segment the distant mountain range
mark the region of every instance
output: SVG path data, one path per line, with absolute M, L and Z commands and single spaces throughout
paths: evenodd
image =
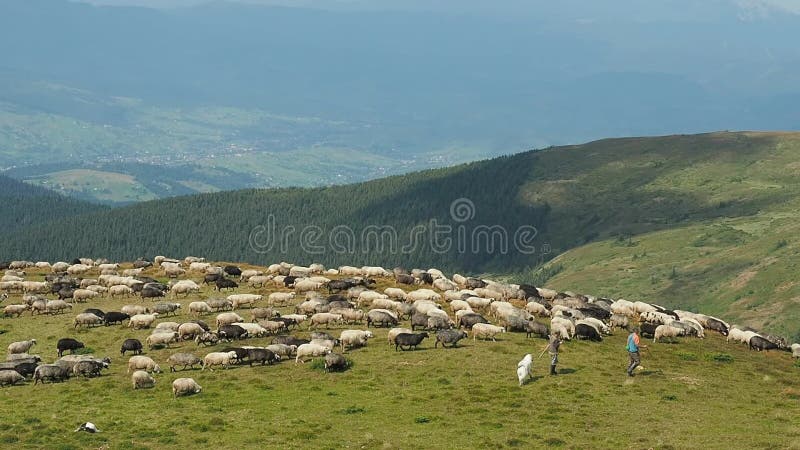
M 800 38 L 800 17 L 756 2 L 667 0 L 655 2 L 506 1 L 488 6 L 486 2 L 305 2 L 301 8 L 218 2 L 177 9 L 102 7 L 63 0 L 10 0 L 0 4 L 0 166 L 9 175 L 93 201 L 125 203 L 182 194 L 252 187 L 315 186 L 348 183 L 537 148 L 613 136 L 650 135 L 730 129 L 793 129 L 800 118 L 800 91 L 796 83 L 800 55 L 794 42 Z

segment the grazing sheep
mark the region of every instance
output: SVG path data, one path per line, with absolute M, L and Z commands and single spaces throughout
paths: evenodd
M 189 313 L 198 314 L 211 313 L 212 309 L 207 302 L 200 301 L 196 301 L 189 304 L 188 309 Z
M 72 297 L 74 302 L 84 302 L 90 299 L 101 296 L 101 294 L 97 292 L 86 289 L 76 289 L 73 293 Z
M 544 317 L 550 317 L 550 312 L 545 306 L 540 303 L 534 301 L 526 303 L 525 310 L 532 314 L 537 318 Z
M 236 322 L 231 325 L 239 326 L 244 329 L 247 333 L 247 337 L 262 337 L 266 336 L 270 332 L 265 328 L 260 325 L 261 324 L 257 324 L 246 322 Z
M 7 348 L 7 352 L 10 354 L 20 354 L 27 353 L 30 349 L 30 348 L 36 344 L 36 339 L 30 339 L 30 340 L 15 342 L 11 343 Z
M 25 377 L 15 370 L 3 369 L 5 370 L 0 370 L 0 386 L 13 385 L 17 383 L 25 381 Z
M 791 345 L 792 357 L 795 358 L 800 358 L 800 344 L 796 343 L 792 344 Z
M 257 323 L 270 334 L 276 334 L 287 329 L 286 323 L 279 321 L 269 321 L 261 320 Z
M 153 306 L 152 311 L 161 315 L 177 314 L 177 312 L 181 307 L 181 303 L 158 303 Z
M 152 388 L 156 385 L 156 380 L 148 373 L 146 371 L 138 370 L 131 375 L 132 384 L 134 390 L 146 388 Z
M 66 380 L 69 375 L 69 371 L 65 368 L 56 364 L 46 364 L 38 366 L 35 370 L 33 378 L 35 386 L 40 381 L 44 384 L 44 380 L 50 380 L 51 382 L 62 381 Z
M 134 355 L 141 354 L 143 346 L 141 342 L 137 339 L 130 338 L 132 339 L 127 339 L 122 343 L 120 353 L 124 356 L 126 351 L 133 351 Z
M 254 304 L 262 299 L 263 295 L 251 294 L 234 294 L 227 297 L 227 300 L 230 301 L 233 309 L 236 309 L 246 305 L 251 308 L 252 308 Z
M 217 315 L 216 320 L 216 325 L 219 329 L 221 326 L 228 325 L 238 322 L 244 322 L 243 318 L 237 314 L 232 312 L 228 312 L 226 313 L 222 313 Z
M 405 300 L 407 295 L 403 289 L 397 288 L 385 288 L 384 293 L 389 299 Z
M 176 322 L 159 322 L 152 333 L 155 334 L 161 332 L 177 332 L 180 324 Z
M 400 333 L 396 335 L 394 339 L 395 347 L 395 351 L 401 350 L 405 351 L 414 349 L 415 350 L 422 341 L 429 336 L 427 332 L 423 332 L 421 333 Z
M 263 271 L 262 271 L 250 269 L 249 270 L 245 270 L 241 272 L 240 279 L 241 282 L 245 282 L 249 280 L 251 277 L 256 276 L 264 275 Z
M 263 319 L 270 319 L 281 315 L 276 311 L 271 308 L 253 308 L 251 311 L 252 322 L 256 322 Z
M 309 324 L 309 328 L 314 327 L 318 325 L 333 325 L 342 323 L 343 319 L 340 314 L 324 313 L 317 313 L 310 317 Z
M 629 327 L 629 316 L 621 314 L 615 313 L 610 317 L 610 322 L 611 328 L 619 328 L 627 330 Z
M 524 358 L 518 363 L 517 370 L 517 375 L 520 388 L 528 379 L 532 378 L 532 364 L 533 362 L 531 354 L 526 354 Z
M 131 373 L 131 371 L 140 370 L 144 370 L 148 372 L 152 372 L 159 373 L 161 372 L 160 366 L 153 361 L 150 357 L 139 355 L 135 355 L 130 358 L 128 362 L 128 368 L 127 373 Z
M 373 337 L 372 331 L 352 330 L 345 330 L 341 332 L 339 339 L 341 346 L 343 354 L 348 346 L 351 348 L 366 346 L 367 344 L 367 340 Z
M 443 344 L 443 348 L 447 348 L 447 344 L 451 345 L 451 347 L 457 347 L 458 341 L 462 339 L 467 337 L 467 333 L 463 331 L 459 330 L 442 330 L 436 333 L 435 349 L 437 348 L 439 343 Z
M 90 377 L 101 376 L 101 370 L 109 368 L 109 362 L 100 360 L 89 359 L 76 362 L 73 367 L 72 371 L 75 376 L 81 375 L 88 378 Z
M 203 366 L 201 370 L 205 370 L 205 368 L 209 368 L 209 370 L 213 371 L 213 366 L 219 365 L 226 369 L 231 365 L 235 365 L 238 360 L 237 353 L 234 351 L 229 351 L 227 352 L 211 352 L 206 355 L 203 360 Z
M 103 320 L 106 326 L 113 324 L 120 323 L 120 324 L 126 320 L 130 319 L 129 315 L 121 312 L 111 311 L 103 315 Z
M 395 344 L 395 340 L 396 336 L 402 333 L 404 333 L 413 334 L 413 330 L 412 330 L 408 328 L 393 328 L 389 330 L 387 337 L 388 342 L 390 346 Z
M 325 362 L 324 366 L 325 370 L 329 372 L 334 371 L 343 371 L 347 369 L 347 360 L 342 355 L 334 353 L 330 353 L 325 356 Z
M 135 329 L 149 328 L 156 319 L 158 317 L 158 313 L 153 313 L 149 314 L 137 314 L 131 317 L 129 321 L 128 327 Z
M 61 338 L 57 343 L 57 348 L 58 356 L 61 357 L 64 351 L 69 350 L 74 354 L 75 350 L 85 347 L 83 343 L 71 338 Z
M 295 299 L 296 293 L 293 292 L 289 293 L 280 292 L 277 292 L 269 294 L 268 299 L 268 304 L 276 306 L 284 306 L 285 304 L 290 303 Z
M 6 306 L 3 311 L 6 317 L 11 317 L 13 316 L 18 317 L 24 312 L 29 309 L 28 305 L 11 304 Z
M 659 339 L 666 337 L 676 337 L 685 335 L 685 331 L 681 328 L 674 327 L 670 325 L 659 325 L 655 330 L 654 337 L 653 341 L 657 343 Z
M 196 337 L 203 334 L 205 331 L 202 326 L 196 323 L 191 322 L 187 322 L 180 325 L 177 330 L 179 339 L 184 340 L 194 339 Z
M 476 323 L 472 328 L 473 340 L 476 341 L 478 337 L 485 339 L 491 338 L 494 341 L 496 341 L 496 335 L 505 332 L 505 328 L 485 323 Z
M 168 362 L 170 365 L 170 372 L 176 372 L 175 366 L 183 366 L 182 370 L 186 370 L 188 368 L 194 369 L 194 365 L 198 364 L 203 366 L 203 360 L 193 354 L 189 353 L 177 353 L 172 355 L 168 358 Z
M 219 338 L 216 333 L 208 332 L 204 332 L 204 333 L 195 337 L 195 342 L 199 347 L 202 343 L 203 346 L 214 345 L 219 342 Z
M 174 397 L 190 395 L 201 393 L 202 388 L 196 381 L 191 378 L 179 378 L 174 380 L 172 385 L 172 389 Z
M 309 343 L 303 344 L 297 347 L 296 353 L 296 357 L 295 362 L 298 363 L 304 362 L 302 358 L 309 357 L 314 357 L 323 356 L 331 353 L 331 349 L 332 348 L 316 344 Z
M 94 325 L 103 325 L 104 323 L 103 319 L 95 314 L 89 313 L 81 313 L 76 316 L 74 320 L 74 328 L 77 328 L 79 326 L 83 326 L 90 327 Z
M 291 345 L 276 343 L 274 344 L 270 344 L 265 348 L 271 351 L 276 355 L 280 357 L 284 357 L 288 358 L 292 356 L 296 353 L 297 345 Z
M 173 331 L 174 332 L 161 332 L 152 334 L 146 338 L 146 343 L 151 350 L 156 346 L 164 346 L 168 348 L 170 343 L 177 341 L 179 336 L 178 333 Z
M 131 317 L 137 315 L 142 314 L 146 314 L 150 312 L 149 308 L 143 306 L 137 305 L 125 305 L 119 310 L 123 313 Z

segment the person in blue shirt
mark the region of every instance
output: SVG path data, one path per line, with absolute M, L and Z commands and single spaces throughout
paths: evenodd
M 638 328 L 633 328 L 627 339 L 626 349 L 629 354 L 629 365 L 627 371 L 628 376 L 632 377 L 634 376 L 633 372 L 640 363 L 640 356 L 639 352 L 640 348 L 647 348 L 647 345 L 640 345 L 640 338 L 638 334 Z

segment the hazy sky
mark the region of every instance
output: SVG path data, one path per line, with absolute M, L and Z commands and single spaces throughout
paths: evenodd
M 456 12 L 502 11 L 515 12 L 536 9 L 531 0 L 355 0 L 226 0 L 230 1 L 274 5 L 323 8 L 328 9 L 367 9 L 446 10 L 452 10 Z M 213 0 L 74 0 L 97 4 L 114 5 L 135 5 L 166 8 L 197 5 L 204 3 L 208 3 Z M 800 14 L 800 0 L 722 0 L 729 3 L 737 4 L 744 8 L 778 8 Z M 644 2 L 635 2 L 640 6 L 648 5 L 669 3 L 669 1 L 648 0 Z M 586 0 L 586 4 L 594 6 L 600 4 L 601 0 Z M 697 4 L 707 3 L 711 0 L 697 0 Z M 620 0 L 610 0 L 616 3 Z M 582 2 L 573 2 L 577 4 Z

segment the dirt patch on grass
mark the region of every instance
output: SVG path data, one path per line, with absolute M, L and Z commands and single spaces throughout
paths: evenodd
M 746 285 L 754 276 L 758 274 L 758 272 L 749 270 L 741 273 L 733 280 L 731 282 L 731 287 L 735 289 L 740 289 Z
M 687 376 L 680 376 L 671 378 L 675 381 L 677 381 L 687 385 L 698 386 L 701 384 L 701 383 L 699 379 Z

